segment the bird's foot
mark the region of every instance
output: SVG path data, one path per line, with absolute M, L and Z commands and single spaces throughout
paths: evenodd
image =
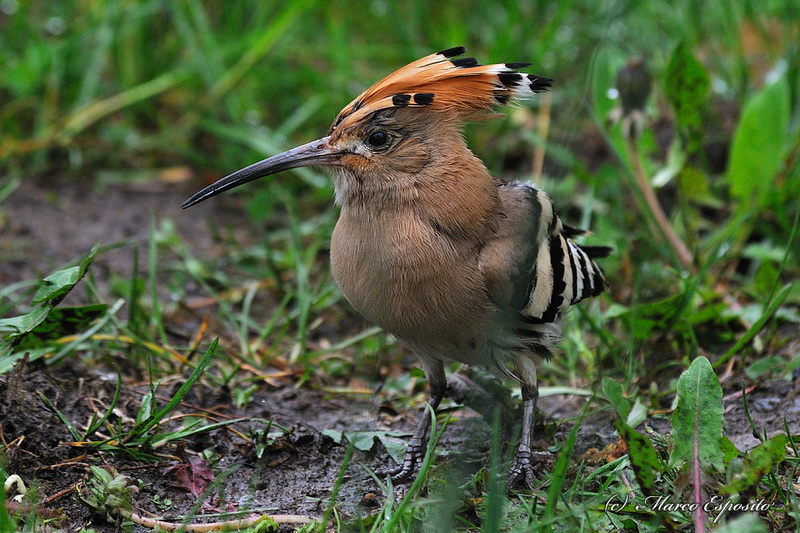
M 509 471 L 508 486 L 511 489 L 532 489 L 534 480 L 541 471 L 546 463 L 552 463 L 554 459 L 552 454 L 545 452 L 532 452 L 529 448 L 521 446 L 516 453 L 511 467 Z
M 400 482 L 408 480 L 417 472 L 426 454 L 426 446 L 421 439 L 412 438 L 406 450 L 404 458 L 402 463 L 396 466 L 380 472 L 381 477 L 390 476 L 393 482 Z

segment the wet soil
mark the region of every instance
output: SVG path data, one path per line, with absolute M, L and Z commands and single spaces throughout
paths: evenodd
M 95 514 L 80 498 L 87 493 L 88 465 L 112 467 L 129 478 L 133 508 L 143 515 L 175 520 L 188 515 L 193 522 L 209 521 L 208 513 L 238 510 L 272 514 L 290 514 L 322 517 L 345 458 L 346 445 L 334 441 L 325 431 L 383 430 L 410 434 L 417 413 L 395 413 L 382 408 L 379 400 L 370 397 L 330 393 L 288 376 L 260 383 L 248 404 L 237 408 L 229 390 L 203 378 L 171 417 L 167 429 L 179 429 L 184 422 L 180 415 L 204 416 L 213 421 L 244 419 L 225 427 L 146 451 L 152 456 L 146 460 L 124 452 L 102 453 L 77 443 L 53 408 L 80 429 L 109 404 L 117 383 L 114 370 L 101 364 L 91 367 L 74 358 L 51 368 L 40 363 L 19 364 L 11 373 L 0 376 L 0 426 L 5 470 L 36 484 L 42 532 L 61 527 L 74 531 L 84 527 L 100 531 L 119 531 L 121 526 L 105 516 Z M 174 221 L 177 233 L 202 257 L 222 253 L 199 220 L 221 217 L 210 204 L 200 204 L 190 217 L 182 216 L 179 205 L 195 186 L 188 184 L 153 184 L 143 187 L 110 186 L 104 189 L 25 182 L 0 207 L 0 287 L 34 278 L 84 254 L 96 241 L 106 245 L 126 240 L 146 250 L 151 212 Z M 793 433 L 800 433 L 800 381 L 753 382 L 732 377 L 724 382 L 727 434 L 741 451 L 757 445 L 741 399 L 741 382 L 746 382 L 751 417 L 758 428 L 771 434 L 785 431 L 784 421 Z M 356 450 L 345 472 L 336 501 L 343 517 L 374 513 L 385 496 L 369 472 L 393 465 L 385 448 L 377 442 L 370 451 Z M 453 419 L 439 447 L 449 463 L 469 474 L 488 464 L 489 426 L 473 410 L 453 408 Z M 564 440 L 586 399 L 573 396 L 551 396 L 539 401 L 547 422 L 546 438 L 537 444 L 545 448 Z M 615 443 L 614 418 L 609 410 L 599 409 L 582 423 L 576 455 Z M 123 376 L 123 388 L 109 424 L 131 425 L 150 385 L 139 376 Z M 130 246 L 102 252 L 93 263 L 93 272 L 101 291 L 113 274 L 129 275 L 132 257 Z M 162 380 L 158 397 L 169 399 L 186 375 Z M 668 431 L 667 418 L 651 422 L 659 431 Z M 241 240 L 255 239 L 241 223 Z M 784 348 L 796 354 L 797 344 Z M 142 525 L 132 531 L 147 531 Z M 281 531 L 294 530 L 286 524 Z

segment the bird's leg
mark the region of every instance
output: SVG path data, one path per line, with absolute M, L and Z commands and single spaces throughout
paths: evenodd
M 421 463 L 425 455 L 428 442 L 428 435 L 431 425 L 431 417 L 426 406 L 424 407 L 415 430 L 407 447 L 403 463 L 396 468 L 389 472 L 393 481 L 402 481 L 410 477 Z M 447 388 L 447 383 L 442 361 L 422 359 L 422 365 L 429 382 L 430 396 L 427 402 L 435 412 L 445 395 Z
M 522 382 L 521 389 L 523 402 L 522 423 L 520 439 L 509 474 L 508 487 L 532 487 L 534 476 L 534 467 L 532 459 L 533 454 L 531 446 L 537 403 L 539 395 L 535 362 L 530 357 L 520 356 L 516 363 L 518 374 Z
M 522 388 L 523 403 L 522 426 L 520 439 L 509 474 L 509 486 L 514 487 L 524 486 L 531 487 L 533 482 L 534 473 L 533 469 L 531 443 L 533 427 L 538 396 L 538 387 L 535 383 L 532 388 L 523 383 Z

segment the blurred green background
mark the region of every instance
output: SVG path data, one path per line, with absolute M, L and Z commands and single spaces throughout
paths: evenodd
M 557 2 L 488 1 L 484 2 L 450 1 L 268 1 L 209 2 L 153 0 L 32 2 L 4 0 L 0 4 L 0 153 L 5 177 L 53 173 L 89 178 L 92 168 L 135 168 L 189 164 L 199 172 L 225 173 L 267 152 L 321 135 L 340 108 L 375 80 L 410 60 L 447 47 L 463 45 L 482 62 L 529 61 L 533 72 L 555 78 L 553 105 L 557 138 L 577 138 L 592 112 L 603 113 L 613 102 L 596 102 L 612 85 L 614 71 L 630 56 L 642 56 L 658 78 L 677 43 L 686 42 L 713 74 L 712 92 L 739 103 L 763 84 L 766 72 L 775 68 L 788 73 L 794 104 L 797 92 L 799 7 L 795 0 L 725 2 L 692 0 L 643 2 L 570 0 Z M 480 153 L 492 162 L 493 151 Z

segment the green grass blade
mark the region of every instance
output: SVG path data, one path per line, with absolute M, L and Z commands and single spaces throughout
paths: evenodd
M 131 332 L 141 333 L 145 323 L 146 312 L 142 308 L 140 298 L 142 290 L 139 281 L 139 248 L 135 246 L 133 250 L 132 269 L 130 284 L 130 289 L 128 294 L 129 312 L 127 327 Z
M 149 285 L 151 296 L 152 315 L 160 340 L 163 345 L 168 345 L 166 333 L 163 322 L 158 295 L 158 282 L 157 278 L 158 268 L 158 244 L 156 236 L 156 221 L 155 216 L 153 213 L 150 218 L 149 234 L 149 251 L 148 255 L 149 281 Z
M 271 23 L 256 42 L 252 45 L 236 64 L 223 74 L 211 89 L 205 103 L 207 105 L 212 105 L 221 97 L 232 89 L 272 48 L 297 22 L 298 18 L 313 4 L 313 0 L 296 0 L 288 4 L 285 8 Z
M 205 368 L 217 351 L 218 339 L 215 339 L 206 351 L 194 370 L 172 398 L 163 409 L 151 415 L 131 429 L 125 440 L 127 442 L 135 438 L 140 436 L 160 422 L 166 415 L 177 407 L 196 382 L 201 376 Z
M 383 527 L 382 531 L 389 533 L 396 531 L 402 519 L 406 519 L 405 512 L 410 507 L 423 485 L 428 472 L 433 464 L 434 452 L 440 438 L 447 426 L 447 420 L 443 423 L 441 428 L 437 433 L 436 424 L 436 415 L 434 410 L 427 402 L 425 405 L 432 420 L 430 430 L 430 435 L 426 452 L 416 478 L 403 499 L 394 511 L 389 521 Z
M 587 402 L 583 407 L 581 412 L 572 428 L 568 437 L 560 451 L 554 465 L 550 480 L 550 486 L 548 492 L 547 500 L 541 521 L 543 523 L 542 530 L 545 533 L 549 533 L 553 531 L 553 524 L 556 519 L 556 508 L 563 495 L 563 488 L 565 483 L 570 462 L 580 428 L 587 415 L 589 402 Z
M 345 454 L 330 495 L 322 520 L 320 521 L 318 531 L 323 533 L 329 523 L 336 504 L 336 500 L 344 480 L 347 469 L 350 463 L 355 446 L 351 440 L 346 449 Z
M 87 14 L 87 18 L 92 19 L 90 25 L 91 31 L 87 31 L 87 37 L 92 42 L 91 51 L 91 57 L 87 62 L 87 68 L 84 73 L 76 102 L 76 107 L 83 107 L 89 102 L 97 97 L 99 93 L 103 75 L 110 59 L 115 27 L 118 23 L 117 11 L 121 4 L 100 2 L 93 5 L 93 12 Z
M 760 332 L 769 320 L 782 305 L 794 289 L 793 283 L 783 287 L 769 304 L 761 316 L 729 350 L 726 354 L 713 363 L 714 368 L 718 368 L 726 363 L 731 357 L 737 353 Z
M 502 419 L 500 408 L 495 408 L 492 418 L 492 425 L 489 474 L 487 483 L 488 491 L 486 498 L 486 514 L 481 529 L 481 533 L 495 533 L 502 530 L 503 513 L 506 501 L 505 495 L 506 489 L 504 481 L 505 477 L 501 473 L 503 463 L 501 451 Z
M 58 417 L 68 430 L 72 437 L 76 441 L 82 441 L 82 435 L 66 417 L 63 413 L 54 406 L 46 396 L 44 396 L 41 392 L 37 391 L 38 396 L 47 407 Z
M 105 327 L 116 315 L 125 303 L 125 299 L 118 299 L 113 306 L 106 311 L 104 316 L 88 329 L 79 335 L 77 339 L 67 344 L 47 360 L 48 365 L 53 365 L 60 361 L 78 348 L 80 344 L 88 340 L 94 335 Z
M 758 427 L 752 417 L 750 410 L 748 397 L 744 381 L 741 385 L 742 389 L 742 403 L 744 414 L 754 437 L 763 443 L 767 437 Z
M 60 138 L 61 142 L 65 142 L 70 138 L 81 132 L 101 119 L 124 108 L 162 93 L 183 82 L 188 76 L 188 72 L 182 69 L 165 73 L 149 81 L 110 97 L 92 103 L 70 114 L 63 119 L 61 124 L 55 128 L 54 136 Z
M 122 375 L 118 368 L 116 368 L 117 381 L 114 393 L 111 401 L 107 409 L 100 419 L 93 423 L 89 424 L 81 439 L 81 440 L 85 440 L 97 430 L 109 417 L 116 406 L 119 399 L 120 393 L 122 386 Z
M 174 432 L 161 433 L 145 440 L 154 449 L 173 441 L 186 440 L 192 436 L 217 429 L 227 427 L 237 423 L 250 420 L 246 418 L 239 418 L 198 426 L 202 422 L 199 420 Z M 137 442 L 136 441 L 126 443 L 132 445 L 137 445 L 144 444 L 144 441 Z
M 18 188 L 21 183 L 21 179 L 19 177 L 15 177 L 0 185 L 0 204 L 4 201 Z

